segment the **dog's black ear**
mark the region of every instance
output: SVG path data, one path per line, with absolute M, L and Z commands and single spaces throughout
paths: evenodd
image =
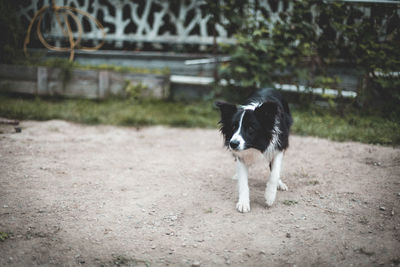
M 221 117 L 224 118 L 222 119 L 232 117 L 237 110 L 237 109 L 236 105 L 228 103 L 221 101 L 216 101 L 215 103 L 216 107 L 218 107 L 221 113 Z
M 264 103 L 256 108 L 255 107 L 254 113 L 256 117 L 258 120 L 266 125 L 273 125 L 273 124 L 275 120 L 275 116 L 277 115 L 278 111 L 278 104 L 275 102 L 266 102 Z
M 225 138 L 225 145 L 228 146 L 229 142 L 230 139 L 233 134 L 232 119 L 234 115 L 237 111 L 237 107 L 233 104 L 228 103 L 220 101 L 218 101 L 214 104 L 219 108 L 221 115 L 221 120 L 219 121 L 220 129 Z

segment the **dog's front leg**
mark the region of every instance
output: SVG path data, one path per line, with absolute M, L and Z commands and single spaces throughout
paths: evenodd
M 238 158 L 236 159 L 237 165 L 237 171 L 236 176 L 238 180 L 238 185 L 239 199 L 237 203 L 236 207 L 239 212 L 249 212 L 250 210 L 249 188 L 248 185 L 248 173 L 246 165 Z
M 271 172 L 269 180 L 267 183 L 265 194 L 266 205 L 271 207 L 275 200 L 276 194 L 280 179 L 280 175 L 283 156 L 283 151 L 279 151 L 275 156 L 272 161 L 271 170 Z

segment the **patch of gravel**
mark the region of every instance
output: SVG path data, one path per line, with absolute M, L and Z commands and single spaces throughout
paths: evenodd
M 275 204 L 269 209 L 265 207 L 263 196 L 269 171 L 266 164 L 256 164 L 250 171 L 251 213 L 240 214 L 234 209 L 237 200 L 236 183 L 232 178 L 235 168 L 232 156 L 222 147 L 222 138 L 217 130 L 169 128 L 163 127 L 136 128 L 103 126 L 87 126 L 61 121 L 22 121 L 20 133 L 16 133 L 12 126 L 2 125 L 0 133 L 0 232 L 8 237 L 0 242 L 0 266 L 74 266 L 78 265 L 97 266 L 177 266 L 255 266 L 328 266 L 332 265 L 351 266 L 399 265 L 400 244 L 399 194 L 400 190 L 400 149 L 349 142 L 339 143 L 317 138 L 291 136 L 289 150 L 285 153 L 282 177 L 290 190 L 286 192 L 278 192 Z

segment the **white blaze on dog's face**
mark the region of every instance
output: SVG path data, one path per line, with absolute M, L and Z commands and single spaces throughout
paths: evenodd
M 245 114 L 245 111 L 242 112 L 242 113 L 237 127 L 235 125 L 233 129 L 237 128 L 236 132 L 235 131 L 229 142 L 229 148 L 233 150 L 244 150 L 245 148 L 245 141 L 243 137 L 241 132 L 242 130 L 243 118 Z

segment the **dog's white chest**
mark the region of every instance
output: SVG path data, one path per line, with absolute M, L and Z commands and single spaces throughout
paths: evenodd
M 276 150 L 269 151 L 271 150 L 267 150 L 263 153 L 255 149 L 252 148 L 240 151 L 232 151 L 233 156 L 239 158 L 242 162 L 248 166 L 251 166 L 256 164 L 260 164 L 260 163 L 264 165 L 265 163 L 269 164 L 273 159 L 276 154 Z
M 255 165 L 253 164 L 260 163 L 262 160 L 265 164 L 265 156 L 259 151 L 255 149 L 249 148 L 251 149 L 248 149 L 240 151 L 235 151 L 231 153 L 236 157 L 237 157 L 244 163 L 248 166 Z

